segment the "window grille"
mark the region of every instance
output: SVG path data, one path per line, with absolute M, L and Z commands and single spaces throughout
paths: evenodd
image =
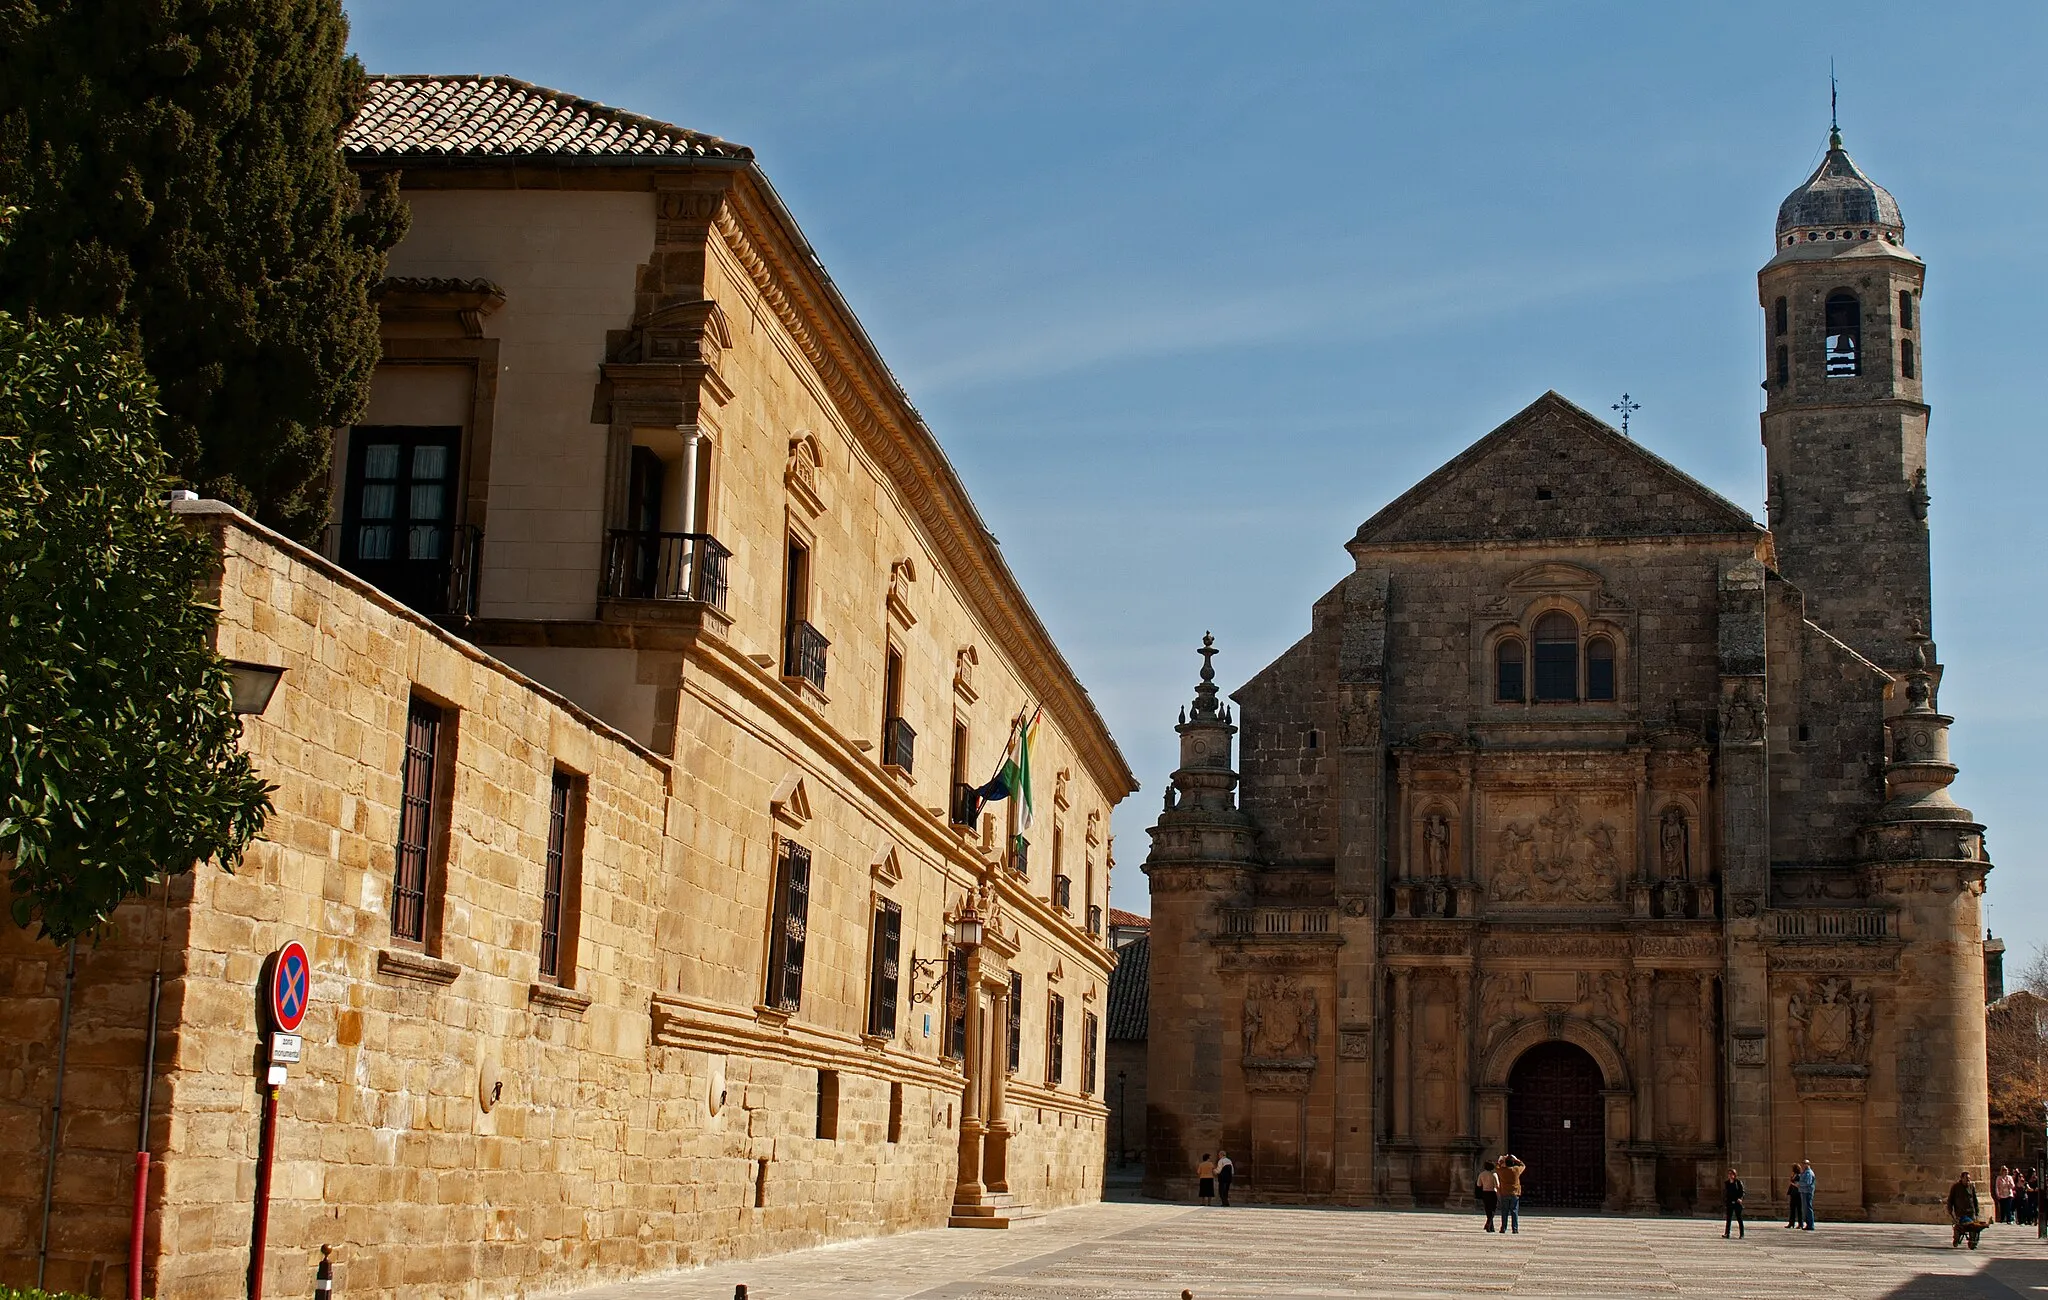
M 808 898 L 811 857 L 809 849 L 785 839 L 778 866 L 777 895 L 767 1005 L 792 1013 L 800 1010 L 807 935 Z
M 392 936 L 413 943 L 424 943 L 425 937 L 438 747 L 443 711 L 432 705 L 415 699 L 409 706 L 402 775 L 401 812 L 396 858 L 392 918 Z

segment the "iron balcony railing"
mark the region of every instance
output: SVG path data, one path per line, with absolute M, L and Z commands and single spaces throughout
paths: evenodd
M 608 598 L 703 602 L 723 612 L 727 602 L 727 562 L 732 553 L 709 534 L 623 530 L 613 530 L 608 534 L 603 594 Z
M 905 773 L 913 772 L 916 732 L 903 717 L 891 717 L 886 721 L 883 744 L 883 764 L 901 769 Z
M 391 524 L 373 522 L 352 524 L 339 529 L 338 557 L 343 567 L 420 614 L 436 620 L 464 621 L 477 615 L 482 532 L 474 526 L 436 523 Z
M 1092 936 L 1100 937 L 1102 933 L 1103 917 L 1103 908 L 1096 904 L 1089 904 L 1087 911 L 1087 932 Z
M 828 640 L 807 622 L 799 621 L 790 627 L 786 643 L 783 671 L 784 677 L 804 680 L 822 692 L 826 683 Z
M 1008 864 L 1009 870 L 1021 877 L 1028 877 L 1030 844 L 1027 838 L 1021 834 L 1012 837 Z
M 1071 912 L 1071 877 L 1064 874 L 1054 876 L 1053 902 L 1062 912 Z
M 953 784 L 949 809 L 949 820 L 952 825 L 962 827 L 973 827 L 975 820 L 975 798 L 974 787 L 966 783 L 958 782 Z

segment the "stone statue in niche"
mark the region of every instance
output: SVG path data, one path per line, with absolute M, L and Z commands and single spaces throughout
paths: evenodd
M 1560 795 L 1534 825 L 1510 823 L 1502 828 L 1499 838 L 1499 860 L 1489 878 L 1489 898 L 1502 902 L 1555 903 L 1610 902 L 1618 896 L 1622 883 L 1621 851 L 1614 828 L 1604 821 L 1587 828 L 1576 801 Z
M 1242 1023 L 1243 1057 L 1248 1062 L 1285 1062 L 1314 1064 L 1319 1025 L 1319 1003 L 1316 988 L 1302 985 L 1295 977 L 1282 975 L 1253 981 L 1247 990 Z
M 1433 877 L 1443 877 L 1448 873 L 1450 852 L 1450 827 L 1449 818 L 1440 812 L 1433 812 L 1423 819 L 1423 843 L 1426 874 Z
M 1667 806 L 1662 815 L 1659 828 L 1659 849 L 1661 876 L 1668 880 L 1684 880 L 1689 874 L 1689 824 L 1684 810 L 1675 804 Z
M 1761 690 L 1754 681 L 1743 681 L 1734 691 L 1723 699 L 1721 724 L 1723 740 L 1741 745 L 1762 741 L 1765 722 L 1765 706 Z
M 1788 1016 L 1796 1064 L 1808 1065 L 1867 1066 L 1873 1031 L 1874 1013 L 1871 994 L 1866 990 L 1855 990 L 1848 978 L 1828 976 L 1813 980 L 1804 990 L 1795 990 L 1788 999 Z

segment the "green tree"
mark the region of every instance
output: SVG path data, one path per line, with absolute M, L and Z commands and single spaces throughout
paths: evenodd
M 237 743 L 242 729 L 229 700 L 227 667 L 210 643 L 218 610 L 204 601 L 218 562 L 211 543 L 182 526 L 161 503 L 169 484 L 152 426 L 159 413 L 147 374 L 108 324 L 75 320 L 24 320 L 0 311 L 0 518 L 0 860 L 7 864 L 13 918 L 61 944 L 101 927 L 125 898 L 209 858 L 232 870 L 270 812 L 269 790 Z
M 377 319 L 368 295 L 405 223 L 393 176 L 382 177 L 365 193 L 339 151 L 340 135 L 366 90 L 363 69 L 345 50 L 347 26 L 339 0 L 0 0 L 0 196 L 21 209 L 11 243 L 0 256 L 0 310 L 112 320 L 160 383 L 159 435 L 178 479 L 305 540 L 326 522 L 326 480 L 333 430 L 359 417 L 378 354 Z

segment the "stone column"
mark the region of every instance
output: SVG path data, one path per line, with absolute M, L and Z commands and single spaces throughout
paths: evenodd
M 1410 970 L 1397 968 L 1392 973 L 1393 991 L 1394 1035 L 1392 1045 L 1393 1061 L 1392 1065 L 1393 1137 L 1405 1139 L 1411 1135 L 1412 1073 L 1410 1062 L 1412 1020 Z
M 1009 987 L 1006 980 L 1000 987 L 991 986 L 989 1021 L 992 1031 L 985 1035 L 988 1056 L 985 1063 L 987 1095 L 986 1130 L 982 1180 L 990 1194 L 1007 1194 L 1007 1146 L 1011 1128 L 1005 1113 L 1009 1003 Z
M 981 1008 L 980 972 L 981 961 L 978 948 L 969 957 L 967 1024 L 967 1041 L 963 1064 L 965 1079 L 963 1094 L 956 1203 L 978 1204 L 986 1191 L 982 1178 L 984 1126 L 982 1118 L 982 1097 L 986 1057 L 984 1018 Z
M 1633 974 L 1631 987 L 1632 1057 L 1637 1080 L 1631 1144 L 1632 1193 L 1629 1208 L 1634 1213 L 1656 1213 L 1659 1207 L 1656 1194 L 1655 1103 L 1655 1083 L 1653 1043 L 1655 971 L 1641 968 Z

